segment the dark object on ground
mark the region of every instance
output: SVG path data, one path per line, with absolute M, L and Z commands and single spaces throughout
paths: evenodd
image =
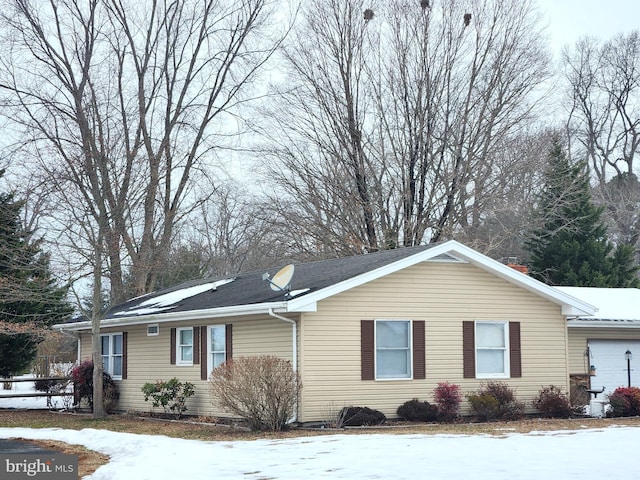
M 370 426 L 381 425 L 386 421 L 386 417 L 382 412 L 366 407 L 345 407 L 339 412 L 337 425 L 338 427 L 353 426 Z

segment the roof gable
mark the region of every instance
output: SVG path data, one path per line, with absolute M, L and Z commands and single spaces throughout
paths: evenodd
M 455 261 L 469 263 L 492 274 L 561 306 L 563 315 L 592 315 L 596 308 L 584 301 L 577 299 L 482 254 L 454 240 L 434 245 L 428 248 L 357 276 L 327 287 L 323 290 L 311 293 L 300 298 L 292 299 L 289 303 L 289 311 L 307 311 L 313 309 L 312 304 L 333 295 L 354 287 L 359 286 L 381 277 L 425 261 Z

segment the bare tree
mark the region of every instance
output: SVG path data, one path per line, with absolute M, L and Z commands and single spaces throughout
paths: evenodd
M 423 7 L 415 2 L 401 1 L 385 5 L 357 0 L 308 3 L 294 43 L 286 49 L 287 83 L 279 88 L 279 103 L 267 113 L 276 130 L 267 131 L 272 147 L 269 153 L 271 173 L 294 200 L 286 198 L 281 211 L 293 224 L 304 224 L 318 249 L 353 250 L 384 248 L 400 244 L 409 246 L 453 236 L 456 231 L 481 223 L 484 204 L 493 196 L 498 177 L 494 160 L 506 139 L 531 118 L 535 103 L 534 90 L 547 76 L 548 55 L 541 38 L 537 15 L 530 1 L 437 2 Z M 365 7 L 375 12 L 364 16 Z
M 293 261 L 300 258 L 287 242 L 287 232 L 281 229 L 276 217 L 272 217 L 269 206 L 261 196 L 252 196 L 230 181 L 215 191 L 210 201 L 216 208 L 207 208 L 207 203 L 201 207 L 199 215 L 195 215 L 178 231 L 163 272 L 159 277 L 158 287 L 166 287 L 182 281 L 209 276 L 219 276 L 282 265 L 286 261 Z
M 555 139 L 562 138 L 561 131 L 550 129 L 541 130 L 532 128 L 524 131 L 515 136 L 510 136 L 498 144 L 498 148 L 492 159 L 493 174 L 495 178 L 491 185 L 490 195 L 486 195 L 483 201 L 479 220 L 455 232 L 456 239 L 494 258 L 507 259 L 522 262 L 528 255 L 523 245 L 525 233 L 539 227 L 540 219 L 532 214 L 537 201 L 537 196 L 544 186 L 544 178 L 543 173 L 547 167 L 547 159 L 545 152 L 550 151 Z
M 121 301 L 125 296 L 123 276 L 128 267 L 135 294 L 145 293 L 153 286 L 176 224 L 208 197 L 197 192 L 192 183 L 214 165 L 216 152 L 234 132 L 224 126 L 237 113 L 238 105 L 249 99 L 251 83 L 259 69 L 272 53 L 277 43 L 269 42 L 264 31 L 270 3 L 263 0 L 246 0 L 239 2 L 197 1 L 147 2 L 136 5 L 115 0 L 69 1 L 35 5 L 21 0 L 4 10 L 9 53 L 2 61 L 7 73 L 0 83 L 11 103 L 14 119 L 24 127 L 25 139 L 38 153 L 43 171 L 56 182 L 60 192 L 79 191 L 83 201 L 70 207 L 88 207 L 95 228 L 102 222 L 112 301 Z
M 604 43 L 594 38 L 584 38 L 577 42 L 574 47 L 563 52 L 566 77 L 569 85 L 570 111 L 568 130 L 573 145 L 572 154 L 587 158 L 596 187 L 594 197 L 608 209 L 607 219 L 616 244 L 629 244 L 638 249 L 640 238 L 640 186 L 636 159 L 640 153 L 640 33 L 635 31 L 625 35 L 619 35 Z
M 112 302 L 122 301 L 126 296 L 124 274 L 131 276 L 134 295 L 153 289 L 171 243 L 175 227 L 209 197 L 211 188 L 197 190 L 197 179 L 210 179 L 208 173 L 215 165 L 216 153 L 236 130 L 229 128 L 242 103 L 251 99 L 251 83 L 279 43 L 270 38 L 271 0 L 218 1 L 212 0 L 125 2 L 118 0 L 52 0 L 47 2 L 3 1 L 1 18 L 3 29 L 0 84 L 6 116 L 23 131 L 20 142 L 54 188 L 59 207 L 50 223 L 64 243 L 82 257 L 93 273 L 94 375 L 101 379 L 101 360 L 98 340 L 100 295 L 103 276 L 107 278 Z
M 379 191 L 374 173 L 379 169 L 370 162 L 379 160 L 373 154 L 366 124 L 371 102 L 366 93 L 366 73 L 363 59 L 369 47 L 365 33 L 369 22 L 364 15 L 364 1 L 331 0 L 327 2 L 311 2 L 307 4 L 302 25 L 284 52 L 286 79 L 267 121 L 260 126 L 272 125 L 277 128 L 262 128 L 263 133 L 270 136 L 275 148 L 271 151 L 276 179 L 292 196 L 273 199 L 276 203 L 283 200 L 292 203 L 282 208 L 281 212 L 300 220 L 305 217 L 304 225 L 293 221 L 305 234 L 296 236 L 304 242 L 340 249 L 340 245 L 346 245 L 347 249 L 376 248 L 381 234 L 377 195 Z M 308 250 L 308 245 L 299 245 L 299 250 Z

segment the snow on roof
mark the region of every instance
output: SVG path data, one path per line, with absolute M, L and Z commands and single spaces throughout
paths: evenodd
M 305 288 L 303 289 L 299 289 L 289 292 L 289 297 L 295 297 L 302 294 L 307 292 L 310 291 L 310 288 Z
M 640 289 L 632 288 L 607 288 L 585 287 L 554 287 L 559 290 L 578 299 L 589 303 L 598 308 L 593 317 L 586 317 L 585 319 L 591 318 L 605 320 L 640 320 Z
M 178 303 L 183 300 L 208 291 L 214 291 L 221 286 L 233 282 L 234 278 L 230 278 L 185 288 L 177 290 L 152 298 L 140 303 L 135 306 L 123 311 L 117 312 L 114 315 L 124 316 L 129 315 L 139 315 L 157 313 L 173 308 Z

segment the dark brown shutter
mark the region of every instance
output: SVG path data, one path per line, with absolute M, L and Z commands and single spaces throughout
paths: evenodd
M 374 328 L 374 320 L 361 320 L 361 380 L 375 380 L 375 364 L 374 355 L 375 351 Z
M 170 364 L 175 366 L 176 362 L 176 328 L 171 328 L 170 331 Z
M 425 379 L 426 375 L 425 360 L 425 321 L 413 321 L 413 379 Z
M 463 321 L 463 378 L 475 378 L 475 326 L 473 321 Z
M 207 380 L 209 375 L 208 367 L 207 348 L 208 334 L 208 330 L 207 326 L 201 326 L 200 329 L 200 361 L 201 369 L 200 367 L 201 376 L 201 380 Z
M 510 354 L 510 376 L 513 378 L 518 378 L 522 377 L 521 358 L 521 345 L 520 322 L 509 322 L 509 332 Z
M 193 327 L 193 364 L 200 364 L 200 341 L 201 327 Z
M 122 335 L 122 380 L 127 379 L 127 351 L 128 345 L 127 332 L 123 332 Z
M 230 361 L 233 357 L 233 345 L 232 338 L 233 340 L 232 329 L 232 324 L 225 324 L 225 361 Z

